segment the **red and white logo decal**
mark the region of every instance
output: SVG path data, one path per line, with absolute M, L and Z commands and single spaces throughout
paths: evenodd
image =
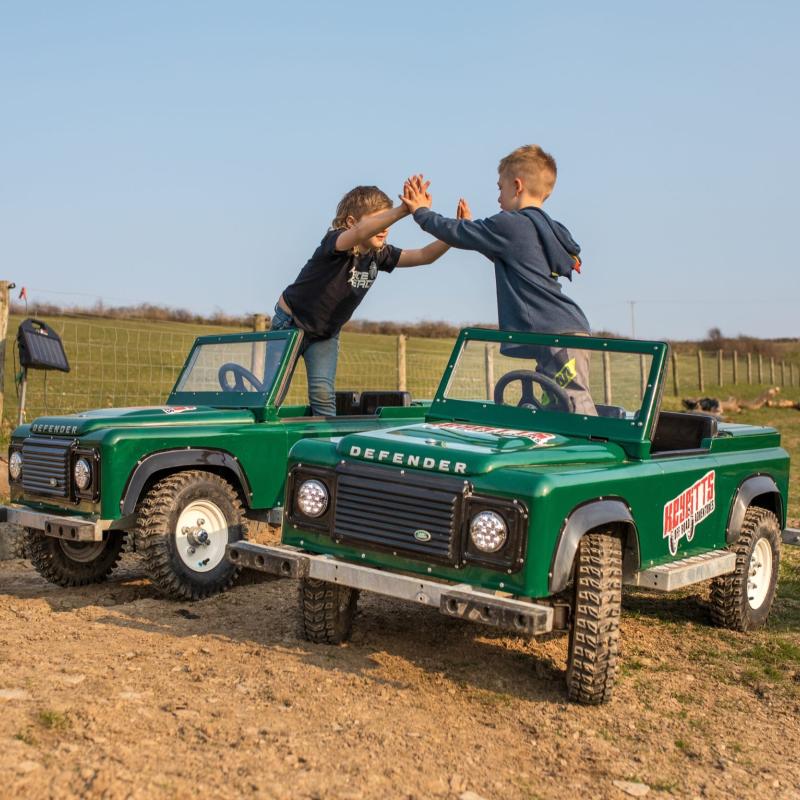
M 498 436 L 525 438 L 533 442 L 537 445 L 542 445 L 547 443 L 556 438 L 555 434 L 550 433 L 530 431 L 468 424 L 464 423 L 446 422 L 442 423 L 430 423 L 436 427 L 444 429 L 472 432 L 486 433 Z
M 196 410 L 197 407 L 193 406 L 174 406 L 170 407 L 163 407 L 162 410 L 165 414 L 177 414 L 185 412 L 190 411 Z
M 694 536 L 696 526 L 710 515 L 715 509 L 715 471 L 711 470 L 701 478 L 675 498 L 665 504 L 663 515 L 663 538 L 667 538 L 671 555 L 676 555 L 680 540 L 685 537 L 687 542 L 691 542 Z

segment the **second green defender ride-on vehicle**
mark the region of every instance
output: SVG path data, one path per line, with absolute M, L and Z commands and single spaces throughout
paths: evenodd
M 337 418 L 312 417 L 309 406 L 285 403 L 302 344 L 300 331 L 287 331 L 198 337 L 165 405 L 142 408 L 102 409 L 69 415 L 41 417 L 14 430 L 9 450 L 10 504 L 0 508 L 1 518 L 25 527 L 25 551 L 38 571 L 51 582 L 68 587 L 103 581 L 117 565 L 125 543 L 142 554 L 150 579 L 164 595 L 178 599 L 199 599 L 230 587 L 241 569 L 224 557 L 227 544 L 247 538 L 251 521 L 280 523 L 289 448 L 302 437 L 342 436 L 371 427 L 389 426 L 423 416 L 424 408 L 404 392 L 337 392 Z
M 234 543 L 227 549 L 233 563 L 300 580 L 302 629 L 310 641 L 336 643 L 349 637 L 359 591 L 366 590 L 438 608 L 441 613 L 530 636 L 561 630 L 568 633 L 567 686 L 571 700 L 593 704 L 610 698 L 618 668 L 622 586 L 626 584 L 666 592 L 711 579 L 710 616 L 718 624 L 745 632 L 765 624 L 775 593 L 787 499 L 789 459 L 774 428 L 722 423 L 712 417 L 660 409 L 668 345 L 656 342 L 465 329 L 460 335 L 425 421 L 297 443 L 290 453 L 281 546 Z M 584 396 L 576 413 L 579 365 L 588 362 L 591 402 Z

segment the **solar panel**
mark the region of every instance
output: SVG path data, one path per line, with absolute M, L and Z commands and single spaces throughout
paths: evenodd
M 51 369 L 69 372 L 70 368 L 60 337 L 49 325 L 37 319 L 29 318 L 22 321 L 17 334 L 17 339 L 21 365 L 29 369 Z

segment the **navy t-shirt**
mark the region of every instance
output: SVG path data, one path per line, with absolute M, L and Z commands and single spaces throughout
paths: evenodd
M 342 229 L 330 230 L 323 238 L 320 245 L 302 269 L 296 280 L 284 290 L 283 296 L 291 311 L 296 324 L 312 339 L 323 339 L 335 336 L 350 318 L 376 279 L 379 271 L 390 272 L 395 268 L 402 253 L 401 249 L 387 244 L 380 250 L 358 255 L 348 251 L 340 252 L 334 248 Z

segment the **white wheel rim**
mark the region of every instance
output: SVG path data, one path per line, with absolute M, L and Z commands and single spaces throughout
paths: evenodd
M 228 526 L 225 516 L 219 507 L 209 500 L 198 500 L 190 503 L 181 513 L 174 532 L 176 548 L 179 556 L 185 565 L 194 572 L 204 573 L 213 570 L 223 560 L 228 539 Z
M 762 605 L 766 598 L 771 582 L 773 567 L 773 558 L 772 549 L 767 539 L 760 538 L 756 543 L 751 556 L 748 575 L 747 588 L 748 603 L 752 609 L 758 609 Z

